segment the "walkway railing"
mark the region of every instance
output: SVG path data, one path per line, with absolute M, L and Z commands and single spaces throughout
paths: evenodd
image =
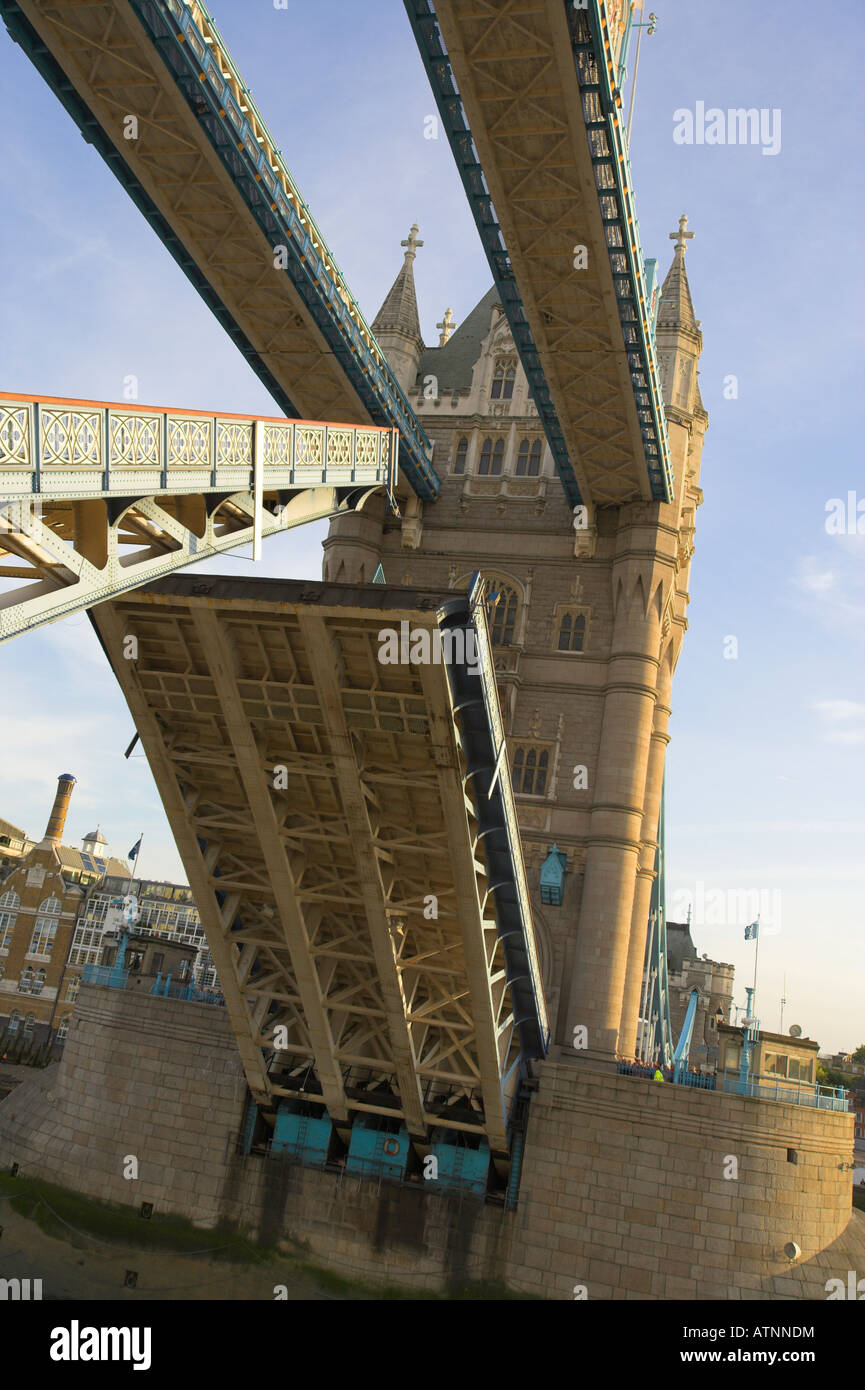
M 224 1008 L 225 1002 L 223 996 L 214 992 L 200 989 L 191 983 L 172 983 L 170 976 L 164 978 L 161 974 L 156 976 L 148 992 L 161 997 L 205 1004 Z M 85 965 L 82 971 L 82 982 L 111 988 L 124 989 L 130 988 L 130 977 L 133 981 L 132 988 L 136 988 L 137 982 L 148 979 L 135 972 L 116 966 L 91 965 Z
M 122 989 L 126 988 L 129 976 L 129 971 L 115 966 L 103 966 L 90 964 L 84 966 L 82 973 L 82 982 Z
M 767 1100 L 844 1112 L 849 1111 L 849 1093 L 845 1088 L 816 1085 L 811 1083 L 759 1076 L 744 1083 L 735 1074 L 717 1076 L 693 1072 L 686 1073 L 679 1082 L 675 1082 L 671 1068 L 660 1068 L 665 1082 Z M 656 1068 L 636 1062 L 618 1061 L 618 1074 L 635 1076 L 650 1080 L 654 1078 Z

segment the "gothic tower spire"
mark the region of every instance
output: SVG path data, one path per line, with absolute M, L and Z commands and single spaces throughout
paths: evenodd
M 417 249 L 425 244 L 417 237 L 418 227 L 415 223 L 401 245 L 405 250 L 403 264 L 372 324 L 373 330 L 403 391 L 409 393 L 414 386 L 418 365 L 424 346 L 420 327 L 413 273 L 413 264 Z

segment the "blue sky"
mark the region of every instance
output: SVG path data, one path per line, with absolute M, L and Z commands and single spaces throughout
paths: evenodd
M 812 4 L 729 0 L 720 6 L 665 0 L 657 33 L 643 41 L 631 153 L 643 248 L 666 272 L 679 213 L 690 218 L 689 277 L 705 340 L 699 381 L 711 422 L 705 445 L 687 638 L 676 677 L 667 778 L 668 908 L 713 903 L 693 929 L 699 951 L 736 964 L 738 999 L 754 967 L 731 893 L 759 890 L 774 921 L 761 946 L 758 1010 L 765 1027 L 777 1028 L 782 979 L 787 979 L 785 1019 L 833 1050 L 862 1041 L 863 937 L 865 536 L 826 533 L 827 502 L 853 491 L 863 500 L 862 273 L 856 231 L 863 223 L 861 47 L 865 13 L 858 0 L 833 5 L 830 24 L 815 26 Z M 5 171 L 0 261 L 4 267 L 0 389 L 121 400 L 125 375 L 137 375 L 141 402 L 206 409 L 276 413 L 273 402 L 104 165 L 4 30 L 0 34 L 0 160 Z M 214 17 L 368 319 L 373 317 L 401 262 L 400 240 L 416 220 L 424 241 L 414 268 L 426 341 L 449 304 L 458 323 L 492 283 L 446 141 L 423 139 L 424 119 L 435 107 L 399 0 L 291 1 L 283 12 L 264 0 L 221 0 Z M 75 843 L 97 820 L 121 857 L 144 829 L 141 869 L 147 876 L 182 877 L 180 863 L 143 757 L 122 761 L 132 721 L 82 614 L 0 648 L 0 706 L 7 731 L 0 758 L 0 814 L 34 834 L 42 831 L 59 771 L 77 775 L 66 839 Z M 781 151 L 769 157 L 757 146 L 676 145 L 673 112 L 708 107 L 780 110 Z M 322 525 L 269 542 L 259 568 L 238 554 L 204 568 L 319 578 Z M 738 398 L 722 395 L 728 375 L 738 378 Z M 729 635 L 739 642 L 736 660 L 723 657 Z

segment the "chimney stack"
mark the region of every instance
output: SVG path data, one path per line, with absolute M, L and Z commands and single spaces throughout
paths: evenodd
M 53 844 L 60 843 L 64 829 L 69 803 L 76 778 L 70 774 L 66 773 L 60 775 L 52 811 L 45 832 L 44 840 Z

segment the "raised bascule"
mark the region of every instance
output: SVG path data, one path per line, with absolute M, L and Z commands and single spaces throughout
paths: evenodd
M 225 996 L 226 1011 L 185 1004 L 189 1023 L 160 1016 L 167 1062 L 180 1062 L 193 1033 L 216 1071 L 242 1067 L 247 1102 L 227 1085 L 189 1080 L 210 1118 L 198 1141 L 210 1152 L 228 1135 L 203 1185 L 177 1174 L 174 1127 L 196 1140 L 199 1107 L 156 1129 L 148 1122 L 172 1102 L 127 1096 L 148 1198 L 207 1222 L 258 1224 L 274 1207 L 269 1185 L 274 1155 L 292 1159 L 279 1228 L 343 1271 L 412 1286 L 499 1279 L 512 1290 L 569 1298 L 576 1277 L 594 1297 L 798 1297 L 817 1285 L 809 1261 L 841 1240 L 850 1215 L 847 1115 L 679 1085 L 649 1087 L 629 1061 L 675 1063 L 674 1082 L 684 1080 L 685 1040 L 670 1036 L 663 896 L 663 787 L 672 679 L 685 631 L 703 437 L 708 421 L 697 380 L 702 339 L 685 271 L 687 217 L 673 233 L 673 263 L 659 289 L 654 261 L 643 261 L 621 104 L 633 7 L 591 0 L 471 6 L 453 0 L 404 0 L 413 33 L 488 257 L 494 286 L 458 326 L 448 309 L 438 347 L 426 347 L 420 329 L 413 276 L 421 244 L 415 225 L 391 290 L 371 326 L 364 319 L 207 11 L 184 0 L 0 0 L 4 21 L 286 413 L 283 418 L 211 416 L 192 411 L 9 394 L 0 397 L 3 575 L 33 586 L 5 598 L 0 637 L 86 607 L 136 722 L 198 906 Z M 82 1189 L 124 1200 L 108 1119 L 93 1113 L 87 1146 L 62 1145 L 83 1064 L 60 1077 L 54 1111 L 25 1130 L 0 1116 L 0 1151 Z M 328 514 L 322 582 L 242 580 L 175 573 L 182 565 Z M 126 1045 L 97 983 L 82 987 L 82 1031 L 70 1033 L 67 1055 L 97 1054 L 120 1094 Z M 404 629 L 443 659 L 382 658 L 383 642 Z M 734 1147 L 746 1176 L 735 1195 L 721 1157 Z

